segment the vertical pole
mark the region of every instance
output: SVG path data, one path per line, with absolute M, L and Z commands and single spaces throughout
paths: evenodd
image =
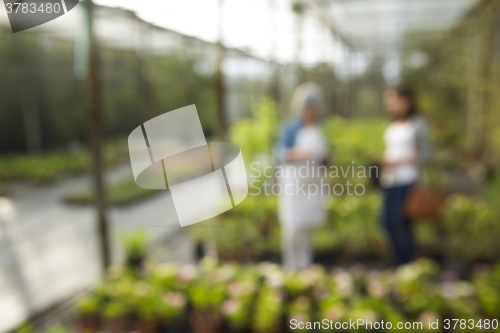
M 226 112 L 225 101 L 226 90 L 224 77 L 223 73 L 222 68 L 224 57 L 223 34 L 223 6 L 224 0 L 219 0 L 219 7 L 218 30 L 218 53 L 216 67 L 216 86 L 217 108 L 217 117 L 218 121 L 217 128 L 217 135 L 219 139 L 225 139 L 227 132 L 228 125 Z
M 42 149 L 42 135 L 40 119 L 37 106 L 36 94 L 26 94 L 23 100 L 23 104 L 22 109 L 23 113 L 24 127 L 26 142 L 27 151 L 32 153 L 35 152 L 40 152 Z
M 276 4 L 276 0 L 270 0 L 269 3 L 270 7 L 269 8 L 271 34 L 270 57 L 269 56 L 272 74 L 271 75 L 271 80 L 269 88 L 269 92 L 272 98 L 276 103 L 278 110 L 281 111 L 280 108 L 280 68 L 279 64 L 277 60 L 278 28 L 277 20 L 278 18 Z
M 297 0 L 292 3 L 292 9 L 295 14 L 296 24 L 296 32 L 295 30 L 296 38 L 296 49 L 295 60 L 299 82 L 303 80 L 303 73 L 301 63 L 303 44 L 303 29 L 305 6 L 302 0 Z
M 89 120 L 89 139 L 93 162 L 93 168 L 92 172 L 93 180 L 94 200 L 97 216 L 97 228 L 101 253 L 102 267 L 105 270 L 110 264 L 110 250 L 108 234 L 108 227 L 106 217 L 106 209 L 105 192 L 103 176 L 103 158 L 102 154 L 103 138 L 103 121 L 101 103 L 101 91 L 99 75 L 98 49 L 93 29 L 93 15 L 94 5 L 91 0 L 85 0 L 86 25 L 88 36 L 88 68 L 86 82 L 87 103 Z
M 157 114 L 155 95 L 153 80 L 150 73 L 148 63 L 150 51 L 149 48 L 149 40 L 147 40 L 149 26 L 145 24 L 147 23 L 141 22 L 139 27 L 140 33 L 140 38 L 139 43 L 140 47 L 138 51 L 137 50 L 139 64 L 140 76 L 141 79 L 140 84 L 140 90 L 143 94 L 144 100 L 144 105 L 143 118 L 141 119 L 141 123 L 146 121 L 156 116 Z

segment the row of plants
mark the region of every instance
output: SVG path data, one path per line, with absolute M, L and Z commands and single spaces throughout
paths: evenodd
M 285 272 L 280 266 L 266 262 L 255 265 L 240 265 L 236 263 L 219 263 L 211 259 L 205 259 L 196 266 L 181 266 L 172 263 L 159 265 L 149 264 L 142 272 L 130 267 L 113 267 L 97 287 L 79 300 L 74 309 L 74 327 L 66 331 L 89 332 L 103 331 L 113 333 L 136 330 L 142 332 L 269 332 L 295 331 L 293 324 L 327 320 L 330 325 L 339 322 L 362 319 L 366 321 L 392 323 L 394 328 L 399 322 L 423 322 L 422 328 L 414 331 L 443 332 L 443 320 L 451 318 L 471 319 L 485 328 L 488 321 L 490 329 L 495 328 L 492 319 L 500 317 L 500 266 L 477 266 L 470 281 L 459 280 L 451 272 L 441 272 L 435 262 L 423 259 L 393 270 L 370 270 L 359 264 L 346 268 L 336 268 L 327 272 L 322 266 L 316 265 L 297 273 Z M 428 329 L 428 321 L 439 321 L 439 329 Z M 315 332 L 332 330 L 317 327 L 302 331 Z M 467 331 L 480 331 L 479 326 Z M 457 327 L 450 331 L 463 331 Z
M 0 180 L 5 181 L 20 180 L 41 183 L 53 182 L 67 175 L 81 173 L 90 170 L 92 165 L 92 161 L 89 150 L 83 147 L 69 151 L 54 151 L 46 153 L 32 154 L 18 154 L 4 155 L 0 156 Z M 128 150 L 126 140 L 113 140 L 106 143 L 104 147 L 104 160 L 107 165 L 112 165 L 122 160 L 128 156 Z
M 128 179 L 120 181 L 108 185 L 106 189 L 106 196 L 108 204 L 118 206 L 125 205 L 136 202 L 140 200 L 146 199 L 156 194 L 163 193 L 161 191 L 145 189 L 138 186 L 133 179 Z M 88 190 L 82 191 L 67 195 L 64 199 L 64 202 L 68 204 L 79 205 L 84 205 L 91 204 L 94 199 L 94 195 L 92 191 Z
M 480 262 L 494 263 L 500 256 L 500 223 L 500 211 L 480 198 L 461 196 L 449 197 L 441 219 L 437 221 L 416 221 L 412 224 L 418 255 L 428 257 L 447 263 L 458 262 L 469 268 L 474 264 Z M 313 237 L 314 247 L 319 261 L 331 264 L 346 262 L 376 260 L 386 263 L 391 255 L 391 249 L 385 233 L 379 222 L 381 198 L 378 192 L 371 192 L 361 196 L 350 196 L 330 197 L 328 201 L 328 217 L 324 224 L 315 230 Z M 276 259 L 280 252 L 280 226 L 277 215 L 277 196 L 248 196 L 243 202 L 233 209 L 213 220 L 214 228 L 190 228 L 191 237 L 200 242 L 211 242 L 215 245 L 220 259 L 239 260 L 243 262 Z

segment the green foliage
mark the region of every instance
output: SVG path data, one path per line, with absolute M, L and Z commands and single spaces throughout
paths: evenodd
M 242 273 L 232 282 L 228 285 L 228 299 L 222 304 L 222 311 L 227 320 L 230 327 L 237 330 L 242 330 L 250 323 L 252 314 L 252 308 L 256 293 L 258 289 L 259 285 L 257 281 L 258 276 L 257 276 L 250 271 L 247 271 Z
M 448 200 L 448 202 L 443 219 L 446 232 L 445 249 L 456 257 L 470 261 L 473 261 L 478 259 L 492 261 L 497 259 L 500 255 L 500 236 L 499 211 L 488 205 L 485 201 L 477 199 L 461 196 L 457 196 Z
M 160 306 L 159 311 L 160 317 L 167 320 L 169 322 L 173 322 L 181 318 L 185 315 L 187 300 L 186 296 L 182 292 L 174 291 L 168 291 L 163 297 L 163 301 Z
M 278 130 L 276 105 L 272 100 L 266 99 L 257 104 L 254 118 L 242 119 L 232 124 L 229 135 L 230 141 L 240 146 L 246 165 L 252 163 L 257 155 L 262 154 L 271 154 L 276 138 Z
M 194 239 L 201 240 L 208 239 L 214 242 L 220 253 L 236 259 L 245 249 L 259 255 L 270 246 L 270 233 L 277 225 L 277 197 L 256 196 L 248 195 L 244 201 L 231 210 L 211 220 L 217 226 L 208 231 L 200 228 L 191 228 L 190 233 Z
M 100 301 L 98 314 L 106 318 L 123 318 L 130 314 L 136 314 L 139 322 L 158 318 L 167 324 L 184 319 L 188 308 L 194 311 L 220 311 L 231 330 L 254 330 L 260 332 L 273 332 L 284 324 L 283 319 L 303 321 L 328 319 L 334 322 L 363 319 L 373 322 L 378 321 L 392 322 L 421 321 L 425 324 L 429 318 L 441 318 L 449 316 L 460 318 L 497 318 L 500 314 L 500 265 L 490 267 L 482 265 L 477 267 L 472 276 L 472 282 L 461 280 L 438 281 L 443 275 L 435 261 L 420 259 L 410 264 L 387 270 L 370 270 L 357 264 L 347 269 L 337 268 L 328 273 L 321 267 L 315 266 L 295 274 L 283 271 L 280 266 L 269 263 L 262 263 L 257 266 L 218 263 L 212 260 L 205 259 L 197 266 L 179 267 L 173 264 L 149 267 L 142 276 L 130 275 L 128 269 L 113 268 L 101 285 L 88 296 Z M 187 286 L 189 298 L 182 292 L 184 282 Z
M 85 316 L 94 314 L 98 313 L 100 304 L 100 298 L 93 295 L 89 296 L 86 296 L 81 299 L 76 303 L 75 307 L 75 311 L 78 315 Z
M 499 136 L 500 120 L 498 113 L 500 102 L 498 91 L 500 86 L 499 74 L 500 63 L 492 42 L 498 38 L 499 3 L 495 1 L 480 1 L 475 5 L 473 10 L 444 35 L 438 39 L 432 37 L 419 40 L 411 37 L 407 38 L 408 48 L 403 57 L 403 76 L 416 87 L 420 109 L 431 118 L 435 126 L 435 142 L 451 151 L 452 161 L 455 165 L 465 167 L 471 158 L 480 160 L 487 165 L 498 167 L 500 146 Z M 425 66 L 420 68 L 411 67 L 409 60 L 415 52 L 423 53 L 430 59 Z
M 55 181 L 65 176 L 89 171 L 92 165 L 90 153 L 87 149 L 80 149 L 73 152 L 54 151 L 47 153 L 19 155 L 8 155 L 0 156 L 0 180 L 10 181 L 11 180 L 20 180 L 44 183 Z M 115 140 L 107 143 L 104 148 L 104 158 L 107 165 L 113 165 L 122 160 L 128 155 L 128 150 L 126 140 Z
M 314 289 L 325 284 L 325 275 L 324 268 L 318 265 L 314 265 L 307 270 L 301 272 L 295 273 L 289 273 L 285 274 L 284 285 L 283 284 L 284 289 L 287 293 L 293 297 L 304 296 L 311 296 Z
M 213 283 L 209 282 L 199 279 L 190 287 L 189 292 L 190 298 L 193 305 L 195 309 L 204 310 L 213 310 L 217 311 L 224 299 L 225 295 L 225 286 L 221 283 Z
M 331 197 L 329 201 L 328 214 L 328 221 L 314 232 L 314 239 L 315 247 L 321 251 L 327 251 L 344 249 L 353 254 L 362 255 L 367 255 L 374 254 L 382 255 L 387 251 L 384 233 L 380 226 L 378 217 L 380 208 L 381 197 L 375 194 L 366 194 L 363 196 L 347 196 Z
M 500 316 L 500 264 L 498 264 L 491 269 L 487 267 L 478 267 L 476 276 L 473 280 L 481 307 L 487 315 L 493 318 Z
M 256 303 L 255 314 L 254 312 L 253 329 L 265 332 L 272 332 L 280 323 L 281 317 L 284 311 L 282 300 L 282 295 L 279 290 L 277 290 L 267 287 L 265 287 L 260 290 Z
M 350 165 L 354 161 L 355 166 L 365 166 L 369 163 L 380 159 L 384 150 L 383 135 L 388 122 L 383 118 L 369 118 L 351 119 L 347 120 L 339 117 L 333 117 L 324 124 L 324 132 L 329 144 L 333 151 L 333 164 L 338 165 Z

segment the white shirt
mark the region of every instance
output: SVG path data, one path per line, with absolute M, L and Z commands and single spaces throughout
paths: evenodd
M 386 148 L 384 154 L 384 159 L 389 162 L 396 163 L 406 161 L 417 158 L 417 125 L 413 120 L 408 120 L 403 123 L 399 122 L 392 122 L 387 128 L 384 134 L 384 140 Z M 382 186 L 387 188 L 408 185 L 416 182 L 419 176 L 419 170 L 417 166 L 413 164 L 403 164 L 385 168 L 382 172 L 380 181 Z

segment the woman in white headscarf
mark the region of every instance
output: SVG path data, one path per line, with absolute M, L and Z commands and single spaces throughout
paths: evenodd
M 292 98 L 291 109 L 294 114 L 294 118 L 285 124 L 277 151 L 279 160 L 283 166 L 284 174 L 280 179 L 281 191 L 278 214 L 282 227 L 282 258 L 285 268 L 292 271 L 305 269 L 312 263 L 313 255 L 311 234 L 313 229 L 325 219 L 324 198 L 322 187 L 321 176 L 318 171 L 318 167 L 322 165 L 328 157 L 328 152 L 325 140 L 317 123 L 322 110 L 323 96 L 321 88 L 313 83 L 305 83 L 296 88 Z

